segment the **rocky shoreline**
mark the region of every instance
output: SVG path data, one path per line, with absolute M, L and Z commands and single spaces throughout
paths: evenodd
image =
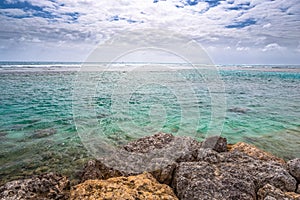
M 300 200 L 300 157 L 287 162 L 253 146 L 242 142 L 231 145 L 227 143 L 226 139 L 218 136 L 207 138 L 204 142 L 199 142 L 189 137 L 179 137 L 163 133 L 157 134 L 139 139 L 119 148 L 115 158 L 125 163 L 121 166 L 113 167 L 111 161 L 99 160 L 92 160 L 88 161 L 79 176 L 80 180 L 78 184 L 71 186 L 69 178 L 52 172 L 26 179 L 11 181 L 0 187 L 0 200 L 34 199 L 36 200 L 69 199 L 75 200 L 88 199 L 172 199 L 193 200 L 206 199 L 217 200 L 221 199 L 254 200 L 291 200 L 295 199 Z M 158 157 L 153 157 L 154 163 L 129 157 L 125 157 L 119 152 L 126 152 L 132 155 L 158 155 Z M 145 167 L 145 162 L 150 168 Z M 134 170 L 138 168 L 144 171 Z M 158 152 L 161 154 L 152 154 Z M 163 152 L 168 149 L 167 153 Z

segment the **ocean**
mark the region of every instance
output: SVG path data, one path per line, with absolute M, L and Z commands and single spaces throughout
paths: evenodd
M 124 144 L 131 140 L 160 131 L 180 135 L 186 135 L 202 140 L 209 135 L 217 134 L 227 138 L 229 143 L 235 143 L 241 141 L 252 144 L 287 160 L 300 156 L 300 66 L 294 65 L 237 65 L 217 66 L 210 70 L 178 64 L 128 63 L 117 63 L 108 67 L 106 63 L 98 64 L 93 62 L 93 67 L 101 70 L 85 70 L 86 66 L 79 63 L 35 62 L 0 62 L 0 185 L 9 180 L 25 177 L 46 172 L 55 171 L 74 178 L 87 160 L 94 157 L 101 156 L 101 146 L 116 146 Z

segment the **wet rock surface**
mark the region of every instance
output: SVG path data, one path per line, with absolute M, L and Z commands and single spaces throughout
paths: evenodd
M 68 178 L 54 173 L 49 173 L 27 179 L 19 180 L 9 182 L 4 185 L 0 187 L 0 199 L 3 200 L 54 200 L 62 199 L 60 200 L 68 199 L 69 182 Z
M 146 199 L 153 200 L 151 199 L 162 200 L 178 200 L 173 191 L 169 186 L 162 184 L 158 183 L 156 179 L 152 177 L 152 175 L 148 173 L 145 173 L 140 175 L 135 176 L 123 177 L 118 177 L 105 180 L 88 180 L 83 183 L 76 186 L 71 190 L 70 199 L 73 200 L 98 199 L 112 199 L 121 200 L 126 199 L 131 200 L 142 199 Z

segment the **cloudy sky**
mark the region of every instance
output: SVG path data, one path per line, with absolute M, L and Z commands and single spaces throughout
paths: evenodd
M 205 49 L 215 64 L 300 64 L 300 0 L 294 0 L 120 0 L 116 1 L 106 0 L 0 0 L 0 61 L 24 61 L 84 61 L 97 45 L 103 43 L 116 35 L 130 31 L 153 28 L 153 29 L 166 30 L 178 33 L 198 42 Z

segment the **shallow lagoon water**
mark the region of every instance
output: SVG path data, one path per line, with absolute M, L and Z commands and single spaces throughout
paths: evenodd
M 73 105 L 82 105 L 74 99 L 73 93 L 78 71 L 68 70 L 67 65 L 56 70 L 32 68 L 28 70 L 12 70 L 8 67 L 0 71 L 0 170 L 1 184 L 8 180 L 19 178 L 50 171 L 56 171 L 74 178 L 86 160 L 92 157 L 84 147 L 78 134 L 75 126 Z M 255 145 L 285 159 L 289 159 L 300 156 L 300 73 L 298 69 L 294 70 L 274 70 L 268 68 L 252 70 L 238 67 L 227 69 L 220 67 L 219 73 L 224 81 L 226 101 L 226 114 L 222 134 L 231 143 L 244 141 Z M 175 134 L 181 129 L 195 132 L 194 136 L 200 140 L 204 138 L 209 126 L 211 115 L 211 97 L 208 90 L 200 77 L 194 76 L 188 69 L 181 72 L 199 84 L 195 90 L 198 98 L 192 98 L 185 102 L 191 108 L 199 109 L 200 115 L 198 123 L 195 130 L 189 130 L 190 124 L 184 126 L 181 122 L 182 110 L 182 102 L 178 103 L 176 96 L 170 88 L 161 86 L 163 84 L 149 85 L 141 84 L 138 90 L 132 93 L 128 103 L 129 112 L 121 112 L 118 116 L 118 121 L 133 120 L 136 126 L 146 127 L 152 123 L 150 115 L 165 115 L 165 121 L 158 130 Z M 118 145 L 141 136 L 143 132 L 139 134 L 125 130 L 116 125 L 112 113 L 112 99 L 111 89 L 118 80 L 114 78 L 122 76 L 123 71 L 111 71 L 104 74 L 92 73 L 92 77 L 98 80 L 98 84 L 90 102 L 94 103 L 95 116 L 105 131 L 106 137 L 115 142 L 111 145 Z M 171 76 L 173 72 L 159 71 L 160 76 Z M 184 91 L 184 87 L 180 87 L 183 83 L 173 82 Z

